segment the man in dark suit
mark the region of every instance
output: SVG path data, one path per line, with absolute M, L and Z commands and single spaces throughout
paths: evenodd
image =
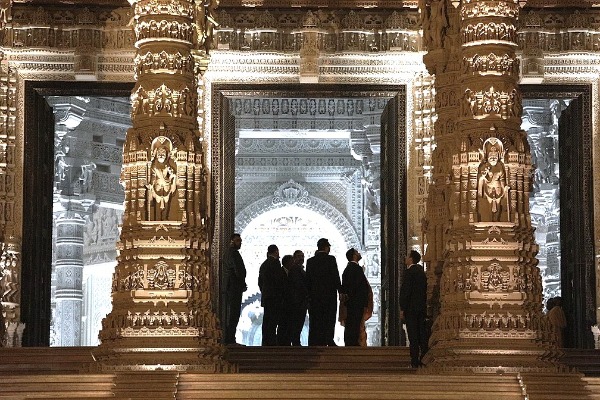
M 236 344 L 235 335 L 241 312 L 241 304 L 243 292 L 247 290 L 247 286 L 245 281 L 246 275 L 246 270 L 243 259 L 239 252 L 242 242 L 241 236 L 238 232 L 231 235 L 229 248 L 224 257 L 225 289 L 226 299 L 226 321 L 225 336 L 224 340 L 225 344 Z
M 301 346 L 301 334 L 304 324 L 306 316 L 308 301 L 308 294 L 306 284 L 306 274 L 303 267 L 304 259 L 304 253 L 300 250 L 296 250 L 293 255 L 288 269 L 285 301 L 286 303 L 286 308 L 284 312 L 287 316 L 288 338 L 290 343 L 284 343 L 286 345 Z M 285 270 L 287 264 L 285 261 L 288 256 L 284 256 L 281 261 Z
M 286 275 L 279 261 L 279 251 L 277 246 L 273 244 L 268 247 L 267 258 L 260 267 L 259 272 L 258 284 L 261 291 L 261 304 L 264 308 L 262 328 L 262 346 L 274 346 L 278 344 L 277 337 L 281 322 Z M 279 331 L 279 336 L 283 333 Z
M 342 275 L 342 291 L 344 294 L 347 313 L 346 316 L 344 338 L 345 346 L 359 346 L 359 339 L 363 315 L 368 304 L 369 288 L 369 284 L 362 268 L 358 263 L 362 256 L 358 250 L 352 248 L 347 251 L 346 256 L 349 262 Z
M 306 272 L 307 286 L 309 294 L 309 337 L 308 344 L 311 346 L 336 346 L 334 342 L 334 334 L 336 321 L 338 292 L 341 288 L 339 272 L 335 257 L 329 255 L 330 249 L 330 245 L 327 239 L 322 238 L 317 241 L 317 252 L 315 256 L 308 259 L 306 266 Z
M 428 350 L 428 339 L 426 331 L 426 310 L 427 288 L 427 279 L 422 265 L 418 264 L 421 259 L 420 253 L 412 249 L 405 260 L 408 269 L 404 273 L 401 287 L 399 300 L 401 312 L 401 319 L 405 320 L 407 333 L 410 344 L 411 366 L 416 368 L 422 365 L 421 359 Z

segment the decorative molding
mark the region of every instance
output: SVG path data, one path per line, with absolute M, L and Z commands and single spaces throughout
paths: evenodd
M 351 222 L 338 210 L 328 203 L 318 198 L 311 196 L 303 186 L 291 180 L 279 187 L 272 196 L 263 198 L 246 207 L 236 215 L 235 232 L 242 232 L 249 223 L 263 213 L 286 206 L 292 205 L 310 210 L 326 217 L 337 229 L 344 238 L 347 243 L 356 248 L 362 248 L 361 242 Z

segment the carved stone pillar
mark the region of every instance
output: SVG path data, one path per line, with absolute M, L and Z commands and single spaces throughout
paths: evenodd
M 15 221 L 15 203 L 16 191 L 21 189 L 15 185 L 16 163 L 15 153 L 17 137 L 17 71 L 3 62 L 0 66 L 0 137 L 0 235 L 1 239 L 0 246 L 1 253 L 0 258 L 0 346 L 13 347 L 21 347 L 25 324 L 21 322 L 21 264 L 22 256 L 20 230 Z M 12 1 L 6 0 L 0 2 L 0 43 L 7 34 L 6 23 L 11 20 Z M 0 60 L 4 60 L 4 54 L 1 53 Z
M 424 360 L 434 369 L 485 372 L 536 370 L 553 368 L 549 329 L 542 313 L 542 285 L 536 258 L 538 248 L 534 241 L 529 210 L 529 197 L 531 182 L 531 156 L 525 133 L 521 129 L 521 97 L 517 87 L 519 69 L 516 54 L 516 23 L 520 5 L 514 1 L 460 1 L 434 0 L 422 7 L 426 43 L 429 50 L 425 62 L 430 72 L 436 74 L 436 108 L 439 117 L 435 127 L 437 147 L 433 154 L 433 181 L 428 204 L 427 260 L 431 282 L 438 288 L 440 308 L 434 322 L 430 351 Z
M 119 246 L 120 253 L 113 279 L 112 296 L 113 310 L 103 321 L 100 334 L 101 344 L 95 355 L 106 369 L 170 369 L 212 372 L 230 371 L 232 367 L 223 360 L 223 349 L 219 342 L 221 333 L 212 307 L 209 259 L 209 225 L 206 212 L 206 175 L 201 133 L 198 129 L 198 91 L 197 76 L 202 74 L 204 65 L 195 61 L 193 53 L 200 59 L 205 58 L 212 42 L 213 14 L 217 1 L 163 0 L 132 0 L 137 53 L 135 58 L 136 84 L 132 94 L 132 127 L 127 133 L 123 156 L 122 182 L 125 188 L 125 209 Z
M 63 211 L 58 212 L 55 219 L 56 229 L 56 256 L 55 265 L 56 285 L 55 292 L 56 306 L 54 312 L 53 329 L 58 333 L 58 337 L 52 337 L 53 341 L 52 345 L 61 346 L 81 346 L 81 325 L 83 298 L 82 278 L 83 274 L 83 241 L 86 210 L 82 206 L 77 196 L 70 198 L 66 196 L 61 199 Z

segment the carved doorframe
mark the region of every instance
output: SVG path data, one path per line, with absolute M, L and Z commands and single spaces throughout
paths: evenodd
M 50 312 L 50 283 L 52 256 L 51 240 L 52 232 L 52 200 L 53 170 L 49 172 L 52 179 L 48 180 L 48 171 L 44 171 L 42 167 L 53 167 L 54 157 L 54 135 L 49 141 L 39 135 L 41 103 L 45 103 L 44 96 L 98 96 L 129 97 L 133 86 L 133 82 L 113 82 L 43 81 L 25 80 L 23 93 L 24 105 L 24 130 L 23 179 L 22 252 L 22 303 L 21 320 L 26 323 L 23 339 L 23 346 L 49 346 Z M 50 197 L 49 209 L 47 204 L 40 200 Z M 51 131 L 54 133 L 54 124 Z
M 561 284 L 563 295 L 563 303 L 568 319 L 568 331 L 566 336 L 572 337 L 572 343 L 566 343 L 567 347 L 588 348 L 593 346 L 591 326 L 596 324 L 596 311 L 597 295 L 594 226 L 594 186 L 592 177 L 593 173 L 593 145 L 592 84 L 546 84 L 542 85 L 520 85 L 524 99 L 576 99 L 579 103 L 574 117 L 581 118 L 579 125 L 580 132 L 576 132 L 568 138 L 570 148 L 578 151 L 572 160 L 574 165 L 569 165 L 578 181 L 574 186 L 579 189 L 578 198 L 582 203 L 577 205 L 580 212 L 578 221 L 567 226 L 562 214 L 561 217 Z M 561 177 L 561 205 L 563 201 L 563 196 L 570 188 L 563 188 L 563 180 Z M 561 165 L 565 161 L 563 152 L 559 149 Z M 570 288 L 572 278 L 576 280 Z M 566 233 L 576 233 L 567 237 Z M 565 300 L 565 295 L 571 298 Z
M 228 235 L 233 232 L 235 215 L 234 193 L 235 179 L 235 124 L 232 116 L 227 113 L 227 99 L 231 97 L 247 96 L 264 97 L 352 97 L 382 97 L 397 98 L 396 109 L 401 111 L 398 116 L 398 131 L 402 130 L 403 135 L 391 141 L 398 151 L 387 155 L 389 165 L 398 170 L 384 178 L 384 169 L 382 164 L 382 187 L 381 202 L 385 201 L 384 186 L 394 194 L 389 196 L 397 201 L 396 208 L 406 211 L 407 180 L 397 178 L 406 174 L 408 162 L 406 153 L 407 129 L 406 101 L 407 90 L 405 85 L 357 85 L 344 84 L 336 85 L 276 84 L 254 85 L 244 84 L 212 83 L 210 95 L 211 112 L 210 121 L 210 140 L 211 176 L 210 182 L 213 206 L 211 210 L 211 218 L 213 225 L 213 234 L 211 247 L 212 281 L 213 293 L 219 294 L 219 301 L 213 303 L 218 316 L 222 314 L 221 271 L 221 255 L 228 244 Z M 387 228 L 387 236 L 397 239 L 392 241 L 393 249 L 387 249 L 388 256 L 381 262 L 394 261 L 389 267 L 396 269 L 398 260 L 402 263 L 400 255 L 406 253 L 408 223 L 405 212 L 395 213 L 389 212 L 382 216 L 382 231 Z M 388 321 L 390 325 L 397 325 L 394 312 Z M 381 319 L 385 314 L 385 310 L 381 310 Z M 382 136 L 382 146 L 386 142 Z M 381 332 L 382 338 L 387 333 Z M 385 179 L 389 180 L 383 185 Z

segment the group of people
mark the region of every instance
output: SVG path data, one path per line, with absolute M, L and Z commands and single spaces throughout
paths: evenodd
M 279 248 L 273 244 L 268 246 L 266 260 L 260 265 L 258 283 L 261 293 L 261 305 L 264 309 L 262 325 L 262 346 L 278 346 L 300 345 L 300 337 L 307 311 L 309 316 L 308 346 L 335 346 L 334 335 L 337 314 L 344 328 L 344 345 L 349 346 L 366 346 L 365 321 L 369 319 L 373 310 L 373 294 L 363 268 L 359 263 L 362 257 L 358 249 L 352 248 L 345 253 L 348 263 L 340 279 L 336 258 L 330 254 L 331 246 L 327 238 L 320 238 L 317 243 L 317 250 L 314 256 L 308 259 L 304 270 L 304 253 L 297 249 L 293 255 L 285 255 L 280 259 Z M 413 249 L 406 258 L 407 267 L 400 292 L 400 306 L 410 345 L 412 367 L 420 366 L 423 355 L 427 352 L 426 311 L 427 281 L 423 266 L 419 264 L 421 255 Z M 225 344 L 235 344 L 235 334 L 240 315 L 243 291 L 247 290 L 245 264 L 239 252 L 242 242 L 241 236 L 236 233 L 231 236 L 230 246 L 224 260 L 227 313 L 225 331 Z

